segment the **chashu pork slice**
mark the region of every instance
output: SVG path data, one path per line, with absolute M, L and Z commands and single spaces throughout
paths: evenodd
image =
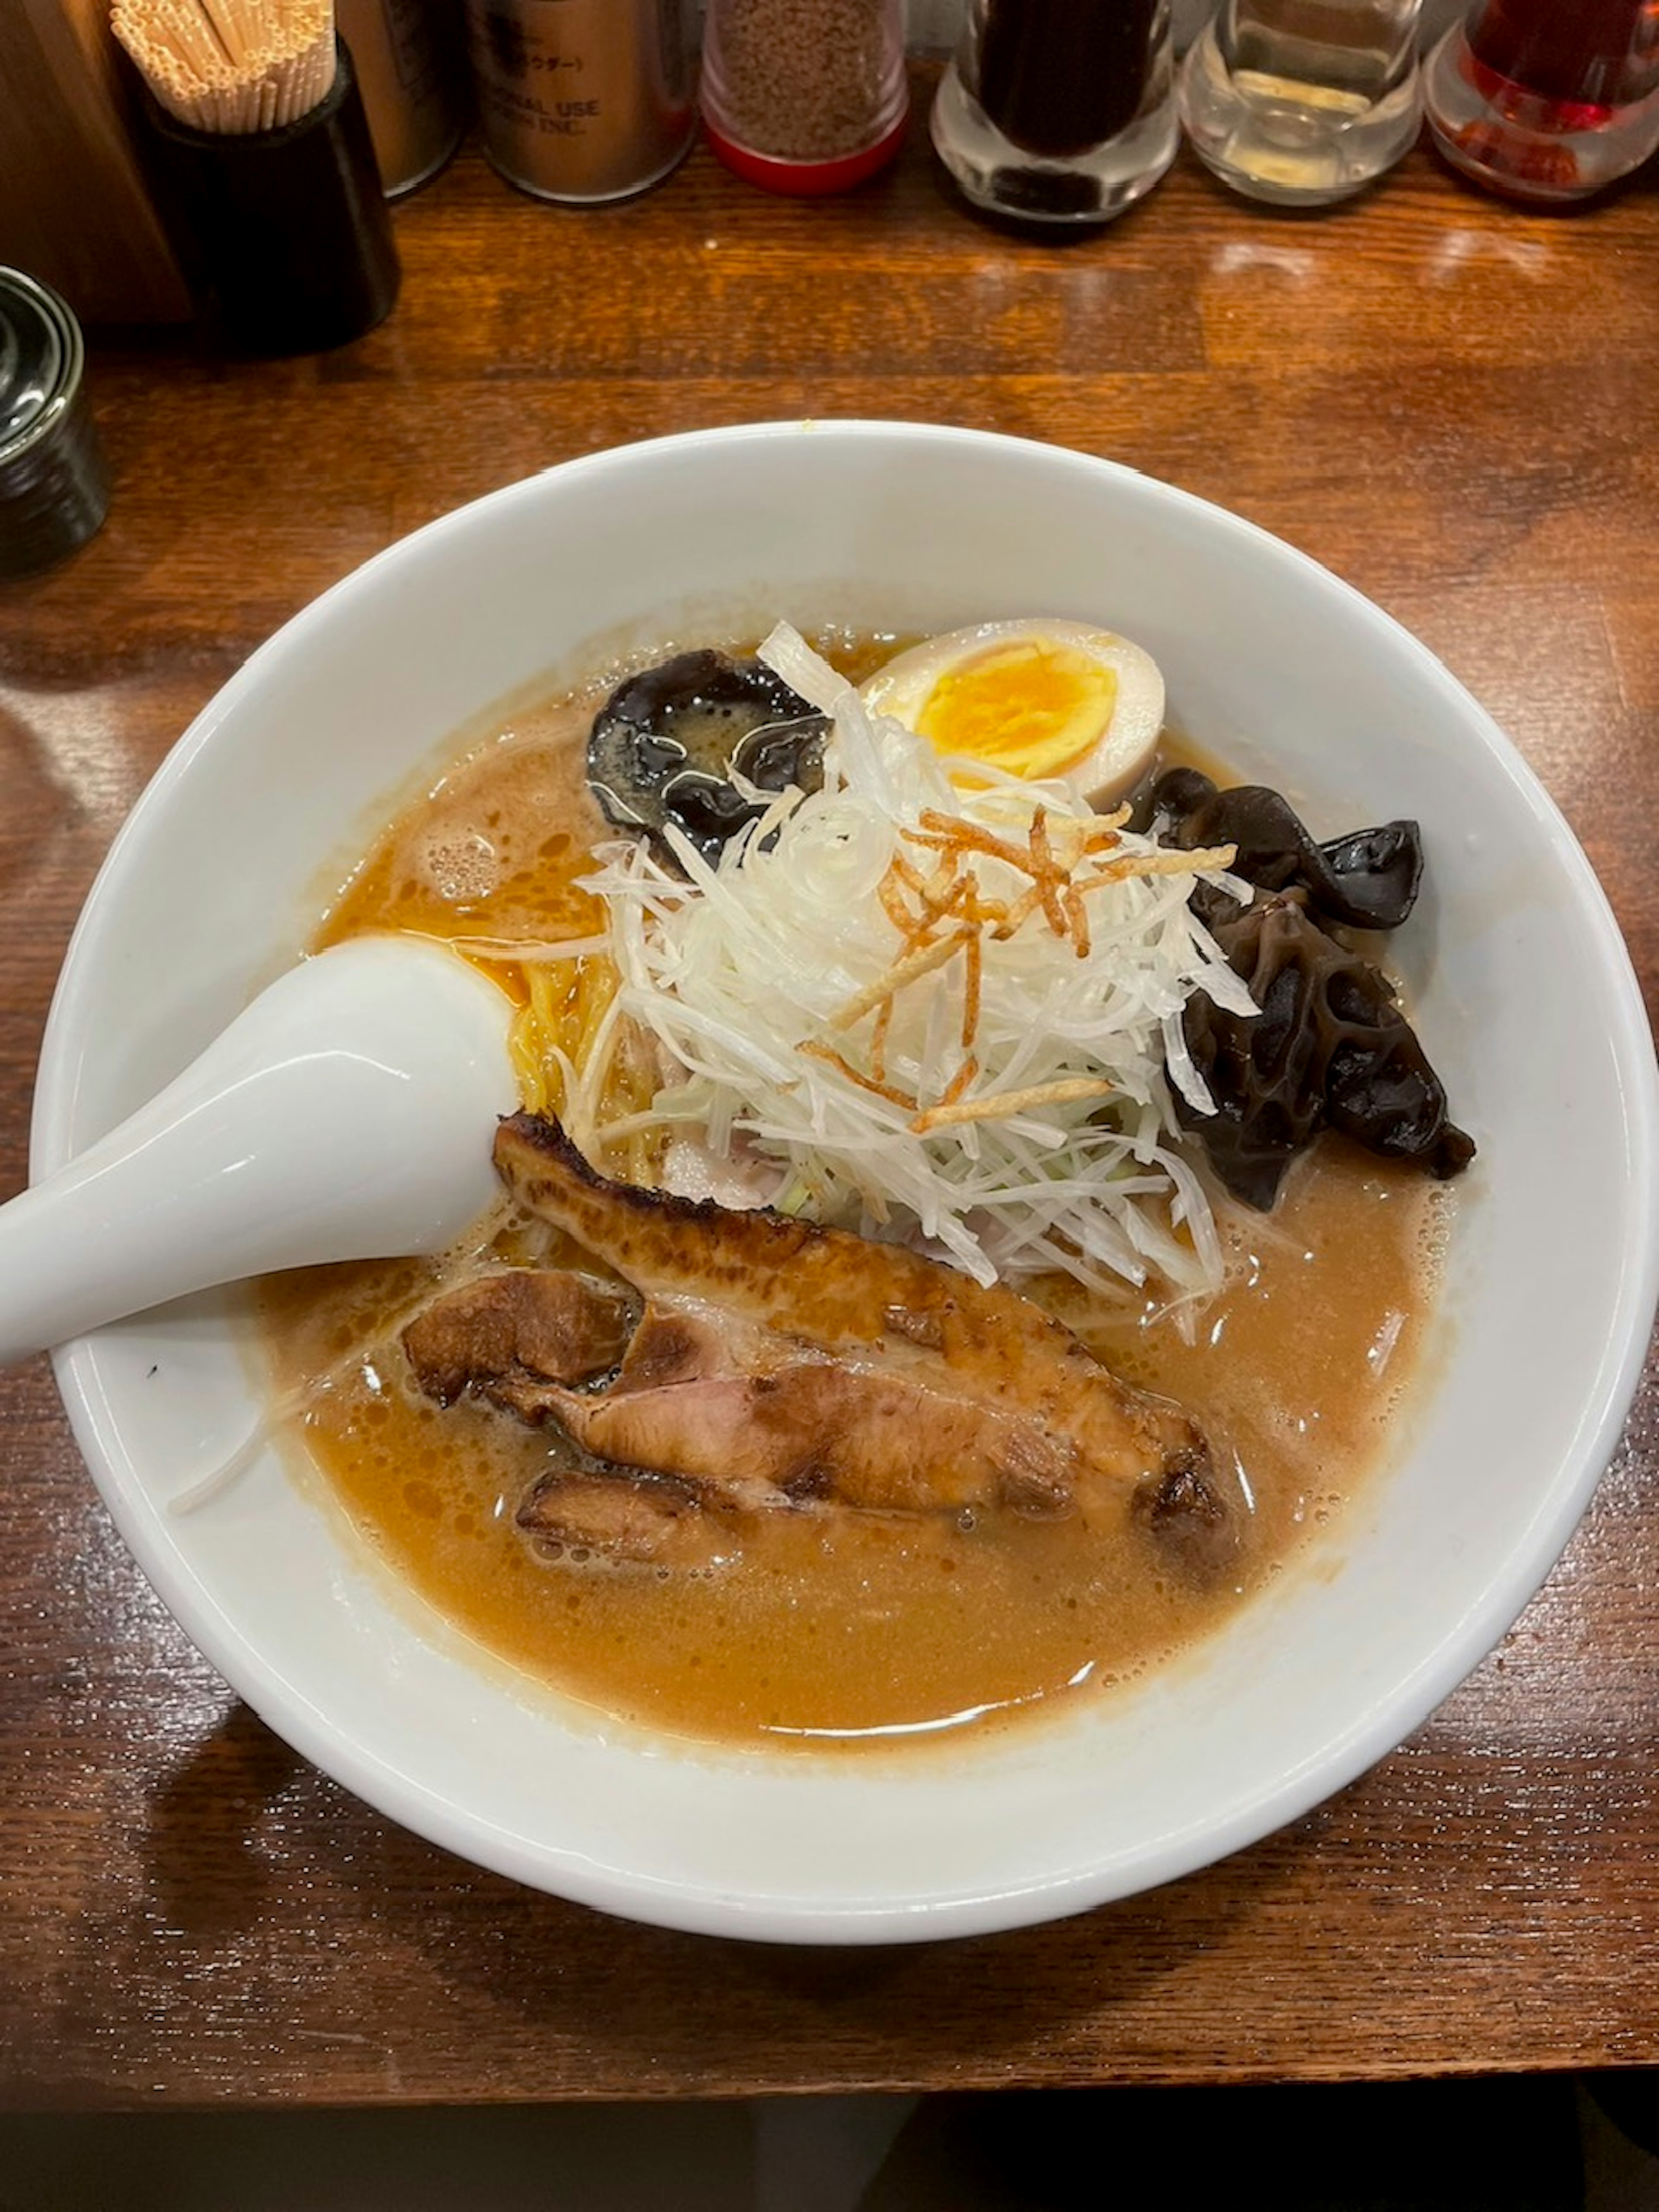
M 484 1273 L 437 1297 L 404 1330 L 402 1340 L 419 1389 L 441 1406 L 449 1406 L 472 1388 L 513 1411 L 517 1393 L 554 1381 L 571 1384 L 588 1382 L 618 1368 L 634 1334 L 640 1307 L 623 1288 L 571 1271 L 514 1268 Z
M 611 1470 L 678 1478 L 697 1502 L 739 1512 L 823 1501 L 873 1510 L 923 1512 L 1000 1505 L 1039 1517 L 1068 1510 L 1073 1502 L 1073 1467 L 1036 1422 L 963 1396 L 926 1356 L 895 1371 L 855 1354 L 837 1357 L 689 1299 L 648 1302 L 625 1343 L 599 1326 L 621 1310 L 586 1278 L 561 1271 L 509 1270 L 484 1275 L 438 1297 L 403 1334 L 416 1388 L 446 1407 L 469 1392 L 534 1425 L 551 1419 L 593 1461 Z M 612 1509 L 583 1494 L 583 1513 Z M 568 1486 L 559 1492 L 562 1512 L 575 1504 Z
M 617 1376 L 603 1389 L 573 1389 L 556 1379 L 474 1377 L 477 1394 L 532 1422 L 551 1418 L 595 1462 L 689 1481 L 703 1503 L 740 1512 L 819 1502 L 889 1513 L 959 1512 L 965 1508 L 1004 1508 L 1039 1518 L 1071 1510 L 1078 1474 L 1071 1454 L 1026 1415 L 985 1406 L 957 1389 L 936 1362 L 908 1360 L 899 1371 L 855 1354 L 833 1355 L 688 1300 L 649 1301 Z
M 615 1182 L 592 1170 L 553 1120 L 520 1113 L 499 1126 L 496 1166 L 520 1205 L 563 1231 L 640 1291 L 647 1308 L 613 1384 L 585 1393 L 551 1381 L 538 1399 L 595 1458 L 705 1485 L 732 1504 L 823 1498 L 876 1510 L 920 1511 L 997 1503 L 1029 1514 L 1057 1515 L 1115 1496 L 1148 1515 L 1178 1497 L 1217 1502 L 1206 1439 L 1184 1412 L 1127 1389 L 1066 1329 L 1026 1299 L 904 1249 L 762 1211 L 738 1211 Z
M 576 1468 L 552 1469 L 538 1481 L 518 1510 L 517 1523 L 552 1556 L 564 1557 L 575 1565 L 594 1561 L 607 1565 L 696 1567 L 708 1565 L 731 1540 L 729 1522 L 690 1486 L 675 1478 Z

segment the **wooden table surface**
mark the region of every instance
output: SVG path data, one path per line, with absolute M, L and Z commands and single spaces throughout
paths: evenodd
M 1120 459 L 1251 517 L 1330 566 L 1419 632 L 1508 728 L 1583 840 L 1622 923 L 1652 1004 L 1659 988 L 1659 200 L 1650 184 L 1576 217 L 1534 216 L 1475 195 L 1418 153 L 1366 203 L 1311 220 L 1279 217 L 1225 197 L 1186 160 L 1133 217 L 1066 246 L 1008 235 L 975 222 L 945 191 L 919 126 L 898 167 L 854 197 L 818 204 L 775 200 L 732 180 L 702 150 L 654 193 L 609 211 L 556 211 L 512 193 L 471 150 L 395 215 L 405 282 L 393 319 L 362 343 L 319 360 L 228 364 L 184 334 L 93 344 L 89 378 L 116 481 L 107 528 L 66 568 L 0 595 L 0 1190 L 21 1184 L 33 1073 L 52 985 L 78 906 L 122 817 L 188 720 L 254 647 L 313 595 L 415 525 L 562 458 L 655 432 L 800 414 L 900 416 L 1017 431 Z M 1659 2061 L 1659 1363 L 1569 1553 L 1501 1649 L 1405 1747 L 1305 1820 L 1224 1863 L 1164 1890 L 1030 1933 L 860 1954 L 754 1948 L 627 1926 L 479 1873 L 390 1825 L 290 1753 L 218 1680 L 153 1597 L 97 1502 L 41 1359 L 0 1378 L 0 2097 L 14 2105 L 649 2098 L 805 2088 L 1346 2076 Z

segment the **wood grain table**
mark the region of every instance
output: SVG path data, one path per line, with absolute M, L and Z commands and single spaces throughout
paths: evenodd
M 611 210 L 559 211 L 514 195 L 471 151 L 395 215 L 405 280 L 394 317 L 365 341 L 318 360 L 232 364 L 187 333 L 94 341 L 89 374 L 116 485 L 105 532 L 61 571 L 0 592 L 0 1190 L 21 1184 L 33 1066 L 54 979 L 79 905 L 121 818 L 192 714 L 272 629 L 370 554 L 453 506 L 566 457 L 656 432 L 801 414 L 900 416 L 1015 431 L 1120 459 L 1249 516 L 1329 565 L 1420 634 L 1506 726 L 1567 815 L 1602 878 L 1652 1000 L 1659 990 L 1659 199 L 1649 182 L 1576 216 L 1536 216 L 1477 196 L 1418 154 L 1361 205 L 1290 219 L 1227 198 L 1185 159 L 1144 208 L 1105 232 L 1062 246 L 978 222 L 946 191 L 919 126 L 898 167 L 851 198 L 775 200 L 732 180 L 701 149 L 659 190 Z M 1289 1830 L 1182 1883 L 1052 1927 L 989 1939 L 852 1954 L 757 1948 L 627 1926 L 482 1874 L 394 1827 L 289 1753 L 213 1674 L 152 1596 L 94 1497 L 41 1360 L 0 1378 L 0 2096 L 14 2106 L 647 2098 L 816 2088 L 1345 2077 L 1659 2062 L 1659 1363 L 1568 1554 L 1501 1648 L 1403 1748 Z

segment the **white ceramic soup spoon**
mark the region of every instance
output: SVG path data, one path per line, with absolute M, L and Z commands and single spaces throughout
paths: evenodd
M 490 1156 L 496 1116 L 516 1103 L 506 1042 L 511 1007 L 503 992 L 458 955 L 425 939 L 378 936 L 349 942 L 303 962 L 262 993 L 202 1055 L 156 1097 L 57 1174 L 0 1207 L 0 1366 L 184 1293 L 295 1265 L 442 1251 L 483 1212 L 496 1186 Z

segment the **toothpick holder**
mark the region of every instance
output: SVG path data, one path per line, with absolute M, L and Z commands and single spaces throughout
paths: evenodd
M 239 352 L 273 356 L 319 351 L 352 341 L 384 320 L 398 296 L 400 267 L 362 100 L 349 52 L 338 40 L 336 79 L 325 98 L 298 121 L 270 131 L 247 133 L 208 132 L 180 124 L 146 93 L 143 108 L 154 151 L 159 193 L 192 284 L 208 296 L 227 343 Z

